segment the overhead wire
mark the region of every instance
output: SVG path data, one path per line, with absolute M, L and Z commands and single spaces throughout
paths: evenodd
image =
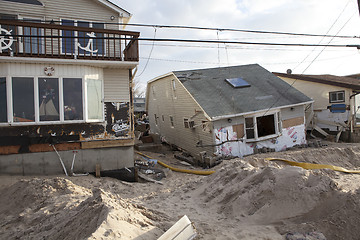
M 325 37 L 348 38 L 360 38 L 360 36 L 354 36 L 344 35 L 340 36 L 319 34 L 299 33 L 287 32 L 274 31 L 254 30 L 243 29 L 229 28 L 223 28 L 201 27 L 197 26 L 175 25 L 167 25 L 153 24 L 131 23 L 125 23 L 105 22 L 101 22 L 93 21 L 100 24 L 113 25 L 125 26 L 144 27 L 156 28 L 179 29 L 187 29 L 198 30 L 221 31 L 241 32 L 246 33 L 263 34 L 286 35 L 297 36 L 320 37 Z M 61 21 L 57 20 L 45 20 L 40 22 L 44 23 L 61 23 Z M 25 22 L 29 20 L 23 20 Z M 13 20 L 9 20 L 7 21 L 11 21 Z
M 340 18 L 349 4 L 351 0 L 349 0 L 346 5 L 333 23 L 330 27 L 325 34 L 326 36 L 334 26 L 336 23 Z M 316 48 L 315 46 L 314 49 L 301 61 L 298 65 L 293 68 L 293 70 L 297 69 L 297 67 L 298 67 L 313 53 Z M 322 42 L 325 37 L 322 37 L 318 44 L 320 44 Z

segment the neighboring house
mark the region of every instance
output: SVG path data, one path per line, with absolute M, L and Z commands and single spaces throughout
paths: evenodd
M 135 96 L 134 101 L 134 110 L 135 114 L 143 115 L 146 112 L 145 107 L 145 98 L 136 98 Z
M 360 80 L 356 78 L 356 75 L 345 77 L 330 75 L 313 75 L 295 74 L 273 73 L 288 83 L 314 100 L 313 109 L 313 113 L 307 121 L 311 122 L 308 127 L 317 129 L 317 126 L 328 131 L 337 131 L 339 138 L 342 131 L 347 130 L 354 133 L 354 130 L 360 126 L 360 94 Z
M 255 153 L 259 148 L 269 148 L 278 151 L 284 150 L 290 147 L 306 143 L 304 120 L 304 109 L 312 100 L 257 64 L 250 65 L 172 72 L 149 81 L 147 88 L 147 109 L 149 116 L 151 131 L 160 134 L 168 142 L 186 150 L 196 157 L 206 152 L 208 157 L 214 154 L 218 156 L 242 156 Z
M 59 157 L 65 162 L 65 167 L 69 170 L 73 159 L 75 159 L 74 171 L 84 172 L 95 171 L 95 165 L 100 164 L 103 170 L 120 168 L 133 166 L 133 118 L 132 83 L 132 71 L 138 64 L 138 32 L 120 31 L 131 17 L 130 13 L 107 0 L 0 0 L 0 28 L 1 32 L 0 47 L 0 173 L 29 174 L 51 174 L 63 172 Z M 59 150 L 59 156 L 55 151 Z

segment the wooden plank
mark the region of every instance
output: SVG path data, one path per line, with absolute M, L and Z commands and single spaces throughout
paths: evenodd
M 100 164 L 96 164 L 96 170 L 95 168 L 96 172 L 95 170 L 96 174 L 96 177 L 99 178 L 101 177 L 101 173 L 99 172 L 101 172 L 101 168 Z
M 231 126 L 233 127 L 233 131 L 237 133 L 237 138 L 239 139 L 244 137 L 244 124 L 240 124 L 236 125 Z
M 283 128 L 287 128 L 300 125 L 303 124 L 304 124 L 304 118 L 302 117 L 297 117 L 295 118 L 287 119 L 282 121 L 282 124 Z
M 17 154 L 20 148 L 20 146 L 0 146 L 0 155 L 15 154 Z
M 81 149 L 86 149 L 101 148 L 114 147 L 133 146 L 134 144 L 134 140 L 132 139 L 121 139 L 117 140 L 95 140 L 91 141 L 81 142 Z
M 53 149 L 51 145 L 47 144 L 35 144 L 29 146 L 29 151 L 33 153 L 38 152 L 46 152 L 53 151 Z M 58 151 L 60 151 L 75 150 L 80 149 L 80 143 L 76 142 L 77 143 L 64 143 L 56 144 L 54 145 Z
M 336 138 L 336 142 L 338 142 L 342 132 L 344 128 L 344 127 L 341 126 L 338 133 L 337 134 Z
M 329 134 L 324 131 L 324 130 L 319 127 L 320 126 L 315 125 L 314 128 L 316 130 L 321 134 L 325 136 L 326 138 Z
M 307 117 L 305 125 L 305 129 L 307 129 L 310 123 L 313 119 L 314 115 L 314 114 L 313 110 L 308 117 Z

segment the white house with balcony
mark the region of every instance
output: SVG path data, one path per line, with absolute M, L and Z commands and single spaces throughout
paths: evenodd
M 100 164 L 102 170 L 115 169 L 133 166 L 133 115 L 132 86 L 133 70 L 138 64 L 138 33 L 122 30 L 132 15 L 128 11 L 106 0 L 0 0 L 0 169 L 0 173 L 27 174 L 47 174 L 59 173 L 64 170 L 58 161 L 62 159 L 67 170 L 75 158 L 74 171 L 95 171 L 95 165 Z

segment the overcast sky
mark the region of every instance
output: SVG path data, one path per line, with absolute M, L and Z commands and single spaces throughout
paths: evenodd
M 223 0 L 111 0 L 132 14 L 131 23 L 192 26 L 285 32 L 319 34 L 360 36 L 360 17 L 356 0 Z M 293 73 L 346 75 L 360 73 L 360 51 L 355 48 L 313 47 L 295 47 L 223 44 L 179 43 L 154 42 L 140 42 L 140 60 L 136 80 L 145 85 L 147 81 L 166 73 L 176 70 L 184 70 L 258 63 L 269 71 L 284 72 L 288 69 L 292 69 Z M 304 37 L 283 35 L 244 33 L 239 32 L 156 28 L 134 27 L 128 26 L 127 30 L 139 31 L 142 38 L 172 38 L 253 42 L 329 44 L 360 44 L 360 38 L 345 39 L 341 38 Z

